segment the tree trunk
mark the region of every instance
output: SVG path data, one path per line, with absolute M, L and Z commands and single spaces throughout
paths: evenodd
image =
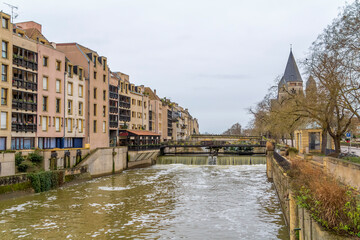
M 322 154 L 326 154 L 327 138 L 327 131 L 328 130 L 324 129 L 322 131 L 322 137 L 321 148 L 321 152 Z
M 294 147 L 294 138 L 293 133 L 290 134 L 291 140 L 291 147 Z
M 334 140 L 335 148 L 335 152 L 336 154 L 340 154 L 341 153 L 340 142 L 341 138 L 338 136 L 336 136 L 332 139 Z

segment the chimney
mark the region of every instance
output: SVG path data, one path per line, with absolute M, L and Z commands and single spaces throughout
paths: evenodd
M 154 93 L 156 96 L 156 89 L 154 89 Z

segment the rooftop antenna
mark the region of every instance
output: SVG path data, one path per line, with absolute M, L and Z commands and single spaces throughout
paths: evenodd
M 290 51 L 292 51 L 292 44 L 290 44 Z
M 13 24 L 13 20 L 18 17 L 18 14 L 16 13 L 14 13 L 14 9 L 18 10 L 18 7 L 4 2 L 3 3 L 11 8 L 11 21 Z

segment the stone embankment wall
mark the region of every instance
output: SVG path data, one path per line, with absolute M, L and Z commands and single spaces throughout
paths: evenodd
M 7 176 L 14 175 L 15 173 L 15 153 L 0 153 L 0 176 Z
M 275 159 L 272 151 L 267 151 L 267 176 L 269 180 L 273 182 L 279 198 L 283 212 L 290 234 L 290 240 L 296 240 L 296 231 L 299 231 L 299 239 L 302 240 L 348 240 L 352 239 L 341 236 L 335 235 L 329 232 L 324 230 L 317 222 L 312 219 L 310 214 L 307 210 L 300 207 L 296 204 L 296 200 L 290 188 L 290 180 L 282 166 L 281 167 Z M 329 163 L 327 169 L 331 169 L 335 173 L 334 166 L 330 166 Z M 324 166 L 326 163 L 324 159 Z
M 108 175 L 108 174 L 120 172 L 127 168 L 127 147 L 116 147 L 112 148 L 99 148 L 92 152 L 90 156 L 89 156 L 83 161 L 78 166 L 84 166 L 86 165 L 91 176 L 97 176 Z

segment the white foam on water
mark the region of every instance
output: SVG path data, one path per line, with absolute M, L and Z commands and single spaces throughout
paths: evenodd
M 5 214 L 7 212 L 11 213 L 17 211 L 17 212 L 21 211 L 25 211 L 25 207 L 33 204 L 31 203 L 33 202 L 29 201 L 27 202 L 26 202 L 22 204 L 16 205 L 10 208 L 6 209 L 3 210 L 1 214 Z
M 101 206 L 101 204 L 95 203 L 90 203 L 89 205 L 93 207 Z
M 98 187 L 99 190 L 110 191 L 119 191 L 131 189 L 131 187 L 111 187 L 101 186 L 103 187 Z

